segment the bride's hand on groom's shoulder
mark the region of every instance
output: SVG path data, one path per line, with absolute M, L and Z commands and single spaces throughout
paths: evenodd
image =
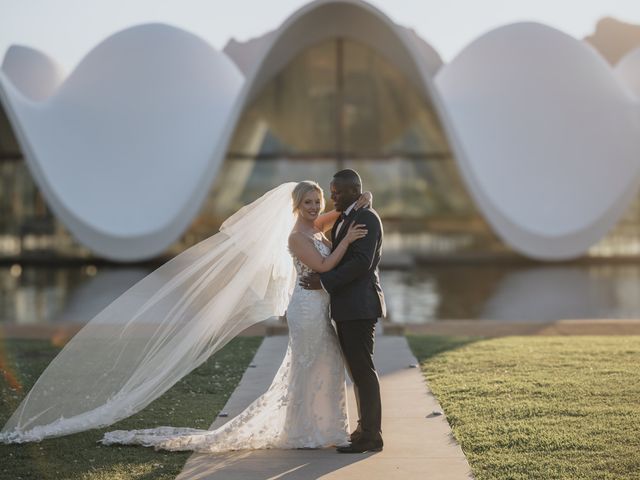
M 357 210 L 364 207 L 364 208 L 368 208 L 372 207 L 373 196 L 372 192 L 368 191 L 364 191 L 360 196 L 357 201 L 356 205 L 353 208 Z

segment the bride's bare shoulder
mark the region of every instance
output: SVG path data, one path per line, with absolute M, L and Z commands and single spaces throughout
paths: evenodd
M 288 238 L 289 238 L 289 240 L 297 238 L 302 238 L 306 237 L 306 234 L 305 233 L 298 230 L 292 230 Z
M 295 245 L 299 245 L 304 242 L 310 242 L 311 240 L 308 235 L 304 232 L 296 230 L 292 230 L 288 238 L 289 246 Z

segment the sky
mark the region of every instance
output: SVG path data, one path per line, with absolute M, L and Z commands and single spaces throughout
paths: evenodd
M 306 0 L 0 0 L 0 54 L 3 58 L 9 45 L 20 44 L 39 49 L 56 60 L 68 73 L 94 47 L 111 34 L 128 27 L 141 23 L 160 22 L 179 27 L 199 35 L 220 51 L 231 37 L 244 41 L 276 28 L 291 14 L 310 1 Z M 469 43 L 482 34 L 499 26 L 520 21 L 536 21 L 556 28 L 579 39 L 593 32 L 598 19 L 608 16 L 630 23 L 640 24 L 640 0 L 370 0 L 369 2 L 381 10 L 398 24 L 414 29 L 437 50 L 446 64 Z

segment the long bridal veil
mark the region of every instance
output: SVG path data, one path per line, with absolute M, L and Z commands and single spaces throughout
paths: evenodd
M 136 283 L 90 320 L 65 346 L 44 371 L 0 432 L 0 441 L 6 443 L 30 442 L 105 426 L 136 413 L 162 394 L 248 326 L 284 313 L 295 285 L 295 271 L 286 241 L 296 219 L 291 208 L 291 194 L 297 182 L 289 182 L 278 186 L 227 219 L 218 232 L 181 253 Z

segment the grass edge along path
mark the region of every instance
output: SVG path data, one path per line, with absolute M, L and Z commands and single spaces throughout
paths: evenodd
M 408 335 L 407 339 L 421 366 L 424 376 L 443 409 L 455 436 L 468 459 L 476 480 L 572 479 L 623 480 L 640 479 L 640 336 L 514 336 L 493 338 L 450 336 L 428 336 Z
M 237 337 L 140 412 L 103 429 L 95 429 L 57 438 L 46 439 L 40 442 L 8 445 L 0 444 L 0 479 L 70 479 L 93 480 L 156 479 L 168 480 L 177 477 L 192 452 L 156 451 L 151 447 L 115 445 L 106 446 L 96 443 L 108 430 L 150 428 L 163 425 L 208 428 L 234 390 L 262 341 L 262 337 Z M 44 369 L 61 349 L 44 340 L 5 339 L 0 346 L 0 421 L 3 425 Z M 19 394 L 15 385 L 23 385 Z

